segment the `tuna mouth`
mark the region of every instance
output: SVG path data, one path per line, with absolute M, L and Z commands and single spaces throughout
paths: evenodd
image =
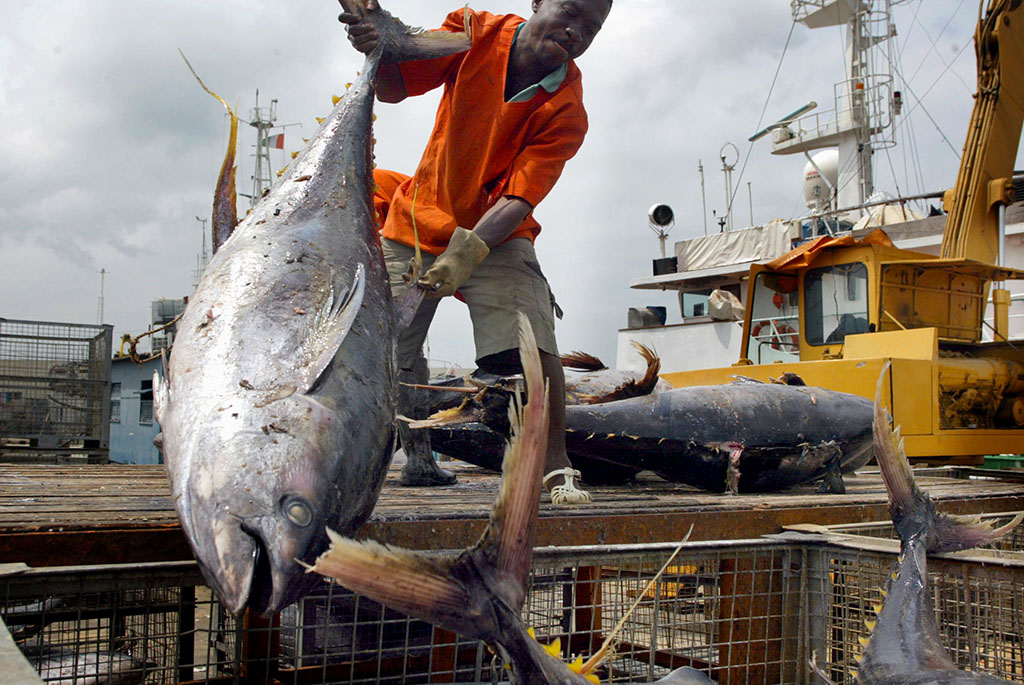
M 274 575 L 272 569 L 271 556 L 263 538 L 257 530 L 243 522 L 240 526 L 242 532 L 251 538 L 255 548 L 247 598 L 245 600 L 244 606 L 262 615 L 269 615 L 275 612 Z

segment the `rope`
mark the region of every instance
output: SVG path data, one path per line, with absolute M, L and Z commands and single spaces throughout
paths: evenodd
M 765 113 L 778 78 L 781 71 L 781 68 L 795 29 L 796 22 L 791 22 L 789 34 L 788 35 L 767 95 L 755 130 L 761 130 Z M 748 150 L 734 188 L 731 190 L 726 213 L 727 216 L 731 215 L 734 200 L 740 186 L 755 142 L 751 141 L 748 145 Z
M 157 333 L 166 329 L 179 321 L 183 317 L 183 312 L 167 323 L 157 328 L 145 332 L 135 337 L 128 336 L 129 350 L 127 355 L 134 363 L 141 364 L 147 362 L 162 356 L 162 352 L 153 353 L 146 357 L 141 357 L 137 351 L 137 345 L 140 340 L 145 337 Z

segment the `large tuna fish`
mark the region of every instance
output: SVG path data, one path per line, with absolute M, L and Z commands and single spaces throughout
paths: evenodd
M 876 399 L 874 417 L 874 435 L 876 458 L 888 492 L 890 513 L 902 546 L 898 561 L 887 587 L 885 601 L 876 621 L 857 672 L 857 682 L 867 685 L 930 683 L 946 685 L 1008 682 L 989 675 L 959 671 L 942 646 L 928 583 L 926 558 L 928 554 L 961 550 L 990 542 L 1013 529 L 1022 520 L 1020 515 L 1001 528 L 993 529 L 975 517 L 956 517 L 937 513 L 929 496 L 918 488 L 904 453 L 898 430 L 893 431 L 881 403 L 882 382 L 880 378 Z
M 666 479 L 717 492 L 754 492 L 775 491 L 822 478 L 828 491 L 843 492 L 842 475 L 863 466 L 871 459 L 872 402 L 859 396 L 814 387 L 767 383 L 736 383 L 723 385 L 689 387 L 601 405 L 566 407 L 567 447 L 570 459 L 587 460 L 635 470 L 651 470 Z
M 821 479 L 823 491 L 844 492 L 842 476 L 866 464 L 871 458 L 872 403 L 858 396 L 807 386 L 742 381 L 734 384 L 681 388 L 598 404 L 570 404 L 566 408 L 566 445 L 570 460 L 586 482 L 612 484 L 628 483 L 640 470 L 649 470 L 668 480 L 716 492 L 761 492 L 778 490 Z M 429 427 L 436 450 L 493 470 L 498 463 L 503 438 L 509 434 L 505 410 L 508 393 L 479 393 L 459 408 L 412 424 Z
M 585 685 L 597 681 L 584 676 L 599 660 L 566 664 L 555 656 L 558 650 L 543 646 L 532 637 L 519 614 L 524 603 L 537 522 L 542 472 L 547 440 L 547 390 L 532 392 L 529 402 L 513 422 L 514 439 L 505 458 L 504 475 L 487 528 L 476 546 L 447 556 L 386 547 L 372 542 L 359 542 L 332 533 L 331 549 L 318 559 L 314 570 L 336 579 L 355 592 L 464 636 L 494 645 L 511 668 L 511 682 L 533 685 Z M 520 347 L 527 386 L 534 390 L 544 387 L 538 352 L 528 321 L 520 315 L 521 336 Z M 682 667 L 659 681 L 663 685 L 692 685 L 712 683 L 711 679 L 692 669 Z
M 317 582 L 296 560 L 310 562 L 327 547 L 326 526 L 352 533 L 367 518 L 377 498 L 391 454 L 395 388 L 393 307 L 373 216 L 371 130 L 375 75 L 381 60 L 400 61 L 452 54 L 469 49 L 467 35 L 442 32 L 416 34 L 371 2 L 345 0 L 345 10 L 370 15 L 382 36 L 377 49 L 367 58 L 360 78 L 333 110 L 296 162 L 215 253 L 180 322 L 165 380 L 155 379 L 155 406 L 174 502 L 183 528 L 207 581 L 227 608 L 235 614 L 247 606 L 269 615 L 299 598 Z

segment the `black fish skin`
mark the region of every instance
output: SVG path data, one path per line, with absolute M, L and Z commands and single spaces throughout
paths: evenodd
M 871 402 L 858 396 L 816 388 L 769 384 L 739 384 L 683 388 L 603 405 L 567 407 L 567 447 L 571 459 L 577 455 L 624 466 L 650 470 L 667 479 L 716 492 L 726 491 L 730 456 L 739 451 L 738 492 L 762 492 L 779 490 L 825 476 L 827 451 L 806 450 L 834 440 L 842 453 L 841 466 L 845 474 L 865 464 L 871 457 Z

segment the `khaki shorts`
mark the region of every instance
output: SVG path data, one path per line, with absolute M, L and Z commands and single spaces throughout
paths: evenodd
M 554 302 L 548 283 L 542 274 L 532 242 L 525 238 L 516 238 L 494 247 L 457 293 L 468 306 L 473 328 L 477 360 L 518 347 L 517 312 L 523 312 L 530 321 L 540 350 L 551 355 L 558 355 L 554 332 Z M 397 353 L 399 368 L 410 369 L 419 355 L 440 299 L 424 299 L 410 325 L 399 337 Z M 392 295 L 397 297 L 409 287 L 401 278 L 414 254 L 413 248 L 387 239 L 382 239 L 383 252 L 391 282 Z M 428 269 L 436 257 L 423 252 L 424 269 Z

